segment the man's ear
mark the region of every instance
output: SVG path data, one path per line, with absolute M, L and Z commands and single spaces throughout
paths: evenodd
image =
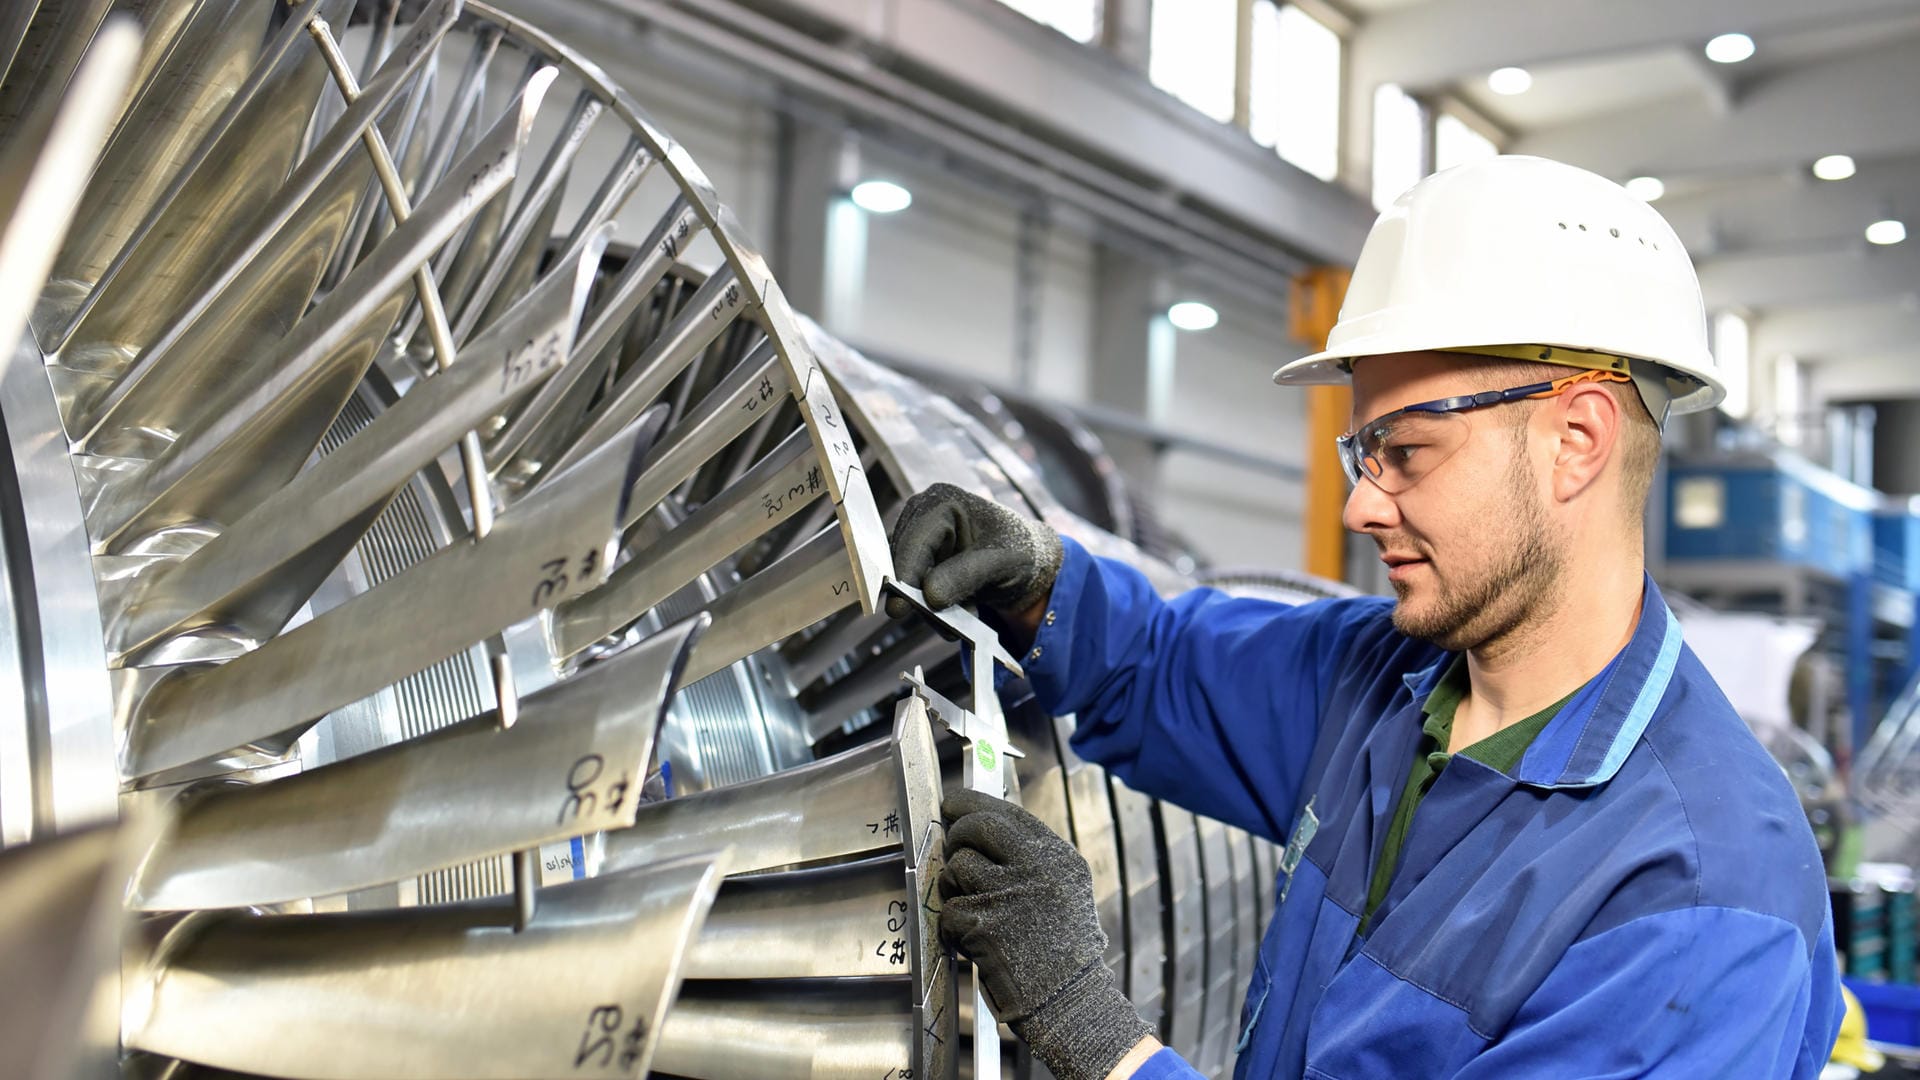
M 1618 398 L 1602 386 L 1595 384 L 1576 384 L 1561 395 L 1559 408 L 1550 412 L 1555 438 L 1551 486 L 1553 498 L 1561 502 L 1570 502 L 1592 487 L 1618 450 L 1626 422 Z

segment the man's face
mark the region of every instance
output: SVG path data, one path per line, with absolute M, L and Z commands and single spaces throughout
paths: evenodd
M 1411 486 L 1392 495 L 1364 477 L 1350 493 L 1342 519 L 1347 528 L 1374 538 L 1399 601 L 1392 617 L 1402 633 L 1460 652 L 1499 638 L 1555 603 L 1567 543 L 1549 521 L 1547 497 L 1529 453 L 1528 419 L 1537 405 L 1518 402 L 1470 410 L 1447 419 L 1447 424 L 1465 424 L 1465 440 Z M 1367 358 L 1356 363 L 1353 382 L 1355 426 L 1409 405 L 1494 388 L 1484 364 L 1471 358 L 1429 353 Z

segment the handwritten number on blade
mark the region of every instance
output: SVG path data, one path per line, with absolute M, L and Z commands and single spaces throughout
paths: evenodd
M 612 1063 L 615 1051 L 614 1035 L 625 1016 L 619 1005 L 602 1005 L 596 1007 L 590 1012 L 581 1036 L 573 1067 L 577 1070 L 592 1064 L 596 1068 L 605 1068 Z M 597 1054 L 600 1060 L 593 1061 Z
M 578 558 L 578 565 L 570 576 L 568 568 L 572 560 L 565 558 L 550 559 L 539 564 L 540 575 L 532 591 L 530 603 L 533 608 L 542 609 L 557 601 L 566 591 L 570 583 L 576 580 L 582 583 L 595 582 L 601 556 L 599 549 L 591 549 Z
M 566 779 L 567 794 L 560 807 L 556 820 L 557 825 L 592 816 L 603 809 L 606 814 L 616 814 L 620 812 L 631 789 L 631 778 L 624 772 L 611 784 L 599 790 L 594 789 L 607 773 L 604 760 L 599 754 L 589 753 L 576 760 L 569 770 Z

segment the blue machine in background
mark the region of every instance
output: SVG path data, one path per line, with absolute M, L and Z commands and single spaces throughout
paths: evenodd
M 1908 500 L 1894 500 L 1844 479 L 1784 449 L 1678 454 L 1667 465 L 1663 585 L 1727 609 L 1819 618 L 1828 629 L 1820 643 L 1843 667 L 1851 725 L 1849 746 L 1835 747 L 1837 758 L 1866 742 L 1874 724 L 1914 671 L 1914 596 L 1920 592 L 1920 521 Z

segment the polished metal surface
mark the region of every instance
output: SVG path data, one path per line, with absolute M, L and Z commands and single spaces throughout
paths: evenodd
M 1234 900 L 1233 993 L 1229 1010 L 1229 1048 L 1236 1043 L 1247 989 L 1253 976 L 1258 947 L 1265 923 L 1258 906 L 1252 850 L 1252 839 L 1245 831 L 1229 825 L 1226 830 L 1232 869 L 1232 884 Z
M 1105 963 L 1125 988 L 1128 969 L 1127 957 L 1126 898 L 1112 802 L 1104 768 L 1080 759 L 1069 744 L 1074 722 L 1070 716 L 1056 720 L 1056 737 L 1059 757 L 1062 764 L 1075 846 L 1088 863 L 1093 888 L 1096 911 L 1108 941 Z
M 176 807 L 179 820 L 139 846 L 140 870 L 110 873 L 151 916 L 123 985 L 123 1031 L 139 1076 L 234 1070 L 284 1076 L 641 1074 L 659 1033 L 658 1074 L 949 1077 L 998 1069 L 997 1031 L 937 938 L 943 755 L 963 780 L 1025 795 L 1094 862 L 1114 969 L 1143 1014 L 1197 1030 L 1232 994 L 1206 993 L 1222 971 L 1246 969 L 1247 917 L 1266 908 L 1254 847 L 1230 847 L 1228 874 L 1203 876 L 1194 817 L 1131 793 L 1068 753 L 1053 718 L 1016 712 L 1015 739 L 1001 738 L 991 660 L 962 675 L 953 639 L 999 646 L 969 614 L 896 625 L 874 613 L 892 569 L 880 511 L 936 479 L 964 484 L 1144 568 L 1168 592 L 1185 579 L 1064 510 L 1030 457 L 938 394 L 869 364 L 790 310 L 764 261 L 688 154 L 597 69 L 525 20 L 461 0 L 141 0 L 147 39 L 97 172 L 64 185 L 80 227 L 58 245 L 54 217 L 7 213 L 16 175 L 72 175 L 75 157 L 20 149 L 49 113 L 30 88 L 76 81 L 55 125 L 106 100 L 90 74 L 114 46 L 99 0 L 72 0 L 1 15 L 0 280 L 34 326 L 0 380 L 14 484 L 0 484 L 0 654 L 0 700 L 26 703 L 0 722 L 0 841 L 10 845 L 113 812 Z M 731 846 L 734 873 L 704 934 L 693 930 L 719 882 L 704 853 Z M 641 223 L 632 248 L 607 243 L 613 217 Z M 696 237 L 720 255 L 710 271 L 682 263 Z M 670 1011 L 683 943 L 694 986 Z M 972 743 L 935 745 L 933 714 Z M 1231 910 L 1207 905 L 1224 880 Z
M 391 1077 L 502 1078 L 645 1075 L 680 981 L 680 958 L 708 912 L 723 873 L 724 856 L 696 855 L 541 891 L 537 915 L 523 931 L 514 932 L 510 899 L 382 912 L 265 916 L 241 912 L 201 913 L 181 920 L 126 970 L 125 1044 L 134 1048 L 229 1069 L 336 1080 Z
M 437 189 L 343 282 L 278 342 L 270 355 L 252 359 L 243 372 L 210 372 L 191 426 L 147 467 L 122 484 L 113 486 L 91 516 L 96 530 L 117 548 L 155 529 L 186 521 L 231 522 L 293 476 L 367 370 L 405 295 L 396 290 L 492 196 L 511 184 L 535 115 L 554 72 L 539 71 L 463 164 L 466 182 Z M 164 376 L 170 388 L 204 377 L 175 368 Z M 143 417 L 135 425 L 148 429 L 169 423 Z M 138 410 L 142 399 L 129 392 L 124 408 Z M 115 422 L 110 411 L 101 426 Z
M 1236 942 L 1235 895 L 1227 826 L 1205 816 L 1195 815 L 1200 865 L 1204 883 L 1206 984 L 1198 1053 L 1194 1063 L 1202 1072 L 1217 1076 L 1225 1069 L 1233 1035 L 1232 1001 L 1237 989 L 1234 951 Z
M 819 466 L 803 433 L 795 431 L 731 485 L 645 547 L 645 558 L 633 558 L 615 570 L 604 587 L 555 609 L 551 624 L 554 654 L 570 657 L 637 619 L 733 553 L 798 513 L 823 493 L 818 474 Z
M 127 653 L 164 635 L 194 628 L 195 623 L 235 628 L 242 637 L 261 641 L 275 633 L 340 559 L 342 539 L 354 540 L 412 476 L 508 402 L 534 388 L 568 361 L 574 331 L 611 227 L 599 231 L 568 272 L 556 272 L 462 352 L 464 362 L 415 389 L 341 447 L 293 478 L 189 558 L 155 568 L 123 603 L 119 623 L 109 634 L 116 652 Z
M 187 764 L 236 748 L 297 733 L 335 708 L 349 704 L 513 624 L 598 585 L 610 564 L 625 483 L 658 430 L 643 417 L 626 433 L 581 462 L 571 483 L 551 485 L 511 509 L 485 539 L 453 544 L 376 587 L 224 665 L 177 671 L 149 688 L 131 717 L 125 763 L 127 774 L 136 777 Z M 446 597 L 461 597 L 460 607 L 426 623 L 408 616 Z
M 725 667 L 747 655 L 814 624 L 841 609 L 859 602 L 857 583 L 846 565 L 844 532 L 836 526 L 826 527 L 799 547 L 715 600 L 707 609 L 714 619 L 714 630 L 703 639 L 689 665 L 689 677 L 697 679 Z
M 1163 1038 L 1190 1062 L 1198 1062 L 1201 1049 L 1207 984 L 1206 967 L 1208 951 L 1206 885 L 1202 872 L 1195 814 L 1162 801 L 1156 805 L 1164 839 L 1163 873 L 1167 882 L 1168 910 L 1167 984 L 1169 993 Z
M 640 809 L 641 790 L 657 736 L 691 644 L 705 626 L 697 615 L 578 677 L 523 700 L 516 723 L 502 730 L 495 715 L 482 715 L 427 735 L 265 785 L 210 785 L 182 794 L 172 830 L 157 844 L 135 878 L 129 904 L 151 910 L 263 905 L 346 892 L 460 863 L 631 825 Z
M 19 340 L 31 306 L 71 223 L 87 178 L 94 169 L 103 144 L 122 107 L 139 53 L 141 36 L 134 22 L 115 18 L 103 26 L 68 84 L 60 94 L 46 94 L 28 102 L 32 110 L 13 122 L 11 138 L 0 149 L 0 342 L 9 345 Z
M 1162 870 L 1155 839 L 1153 800 L 1136 792 L 1110 774 L 1108 778 L 1113 803 L 1125 902 L 1125 956 L 1124 986 L 1130 1000 L 1148 1023 L 1158 1026 L 1165 1019 L 1165 965 L 1168 946 L 1163 925 Z
M 880 852 L 897 846 L 899 798 L 892 744 L 879 742 L 754 782 L 727 786 L 643 806 L 631 827 L 607 835 L 597 869 L 612 873 L 672 855 L 722 845 L 732 846 L 734 872 L 802 865 Z
M 104 824 L 0 851 L 0 967 L 13 987 L 0 1014 L 0 1075 L 28 1080 L 53 1080 L 109 1074 L 116 1054 L 114 978 L 125 917 L 120 901 L 123 883 L 159 819 L 146 815 L 124 825 Z
M 675 320 L 634 364 L 631 373 L 617 382 L 607 400 L 591 412 L 587 428 L 575 441 L 573 449 L 561 455 L 552 468 L 559 473 L 625 426 L 665 391 L 670 383 L 746 310 L 744 293 L 729 270 L 711 277 L 693 297 Z
M 708 1080 L 881 1080 L 919 1074 L 913 1067 L 914 1018 L 903 985 L 862 981 L 845 984 L 821 983 L 757 985 L 694 984 L 682 993 L 659 1035 L 659 1047 L 654 1060 L 655 1076 Z
M 703 932 L 688 950 L 685 972 L 688 979 L 738 979 L 900 977 L 910 972 L 909 905 L 919 900 L 909 892 L 903 858 L 893 856 L 831 866 L 731 879 L 722 890 Z

